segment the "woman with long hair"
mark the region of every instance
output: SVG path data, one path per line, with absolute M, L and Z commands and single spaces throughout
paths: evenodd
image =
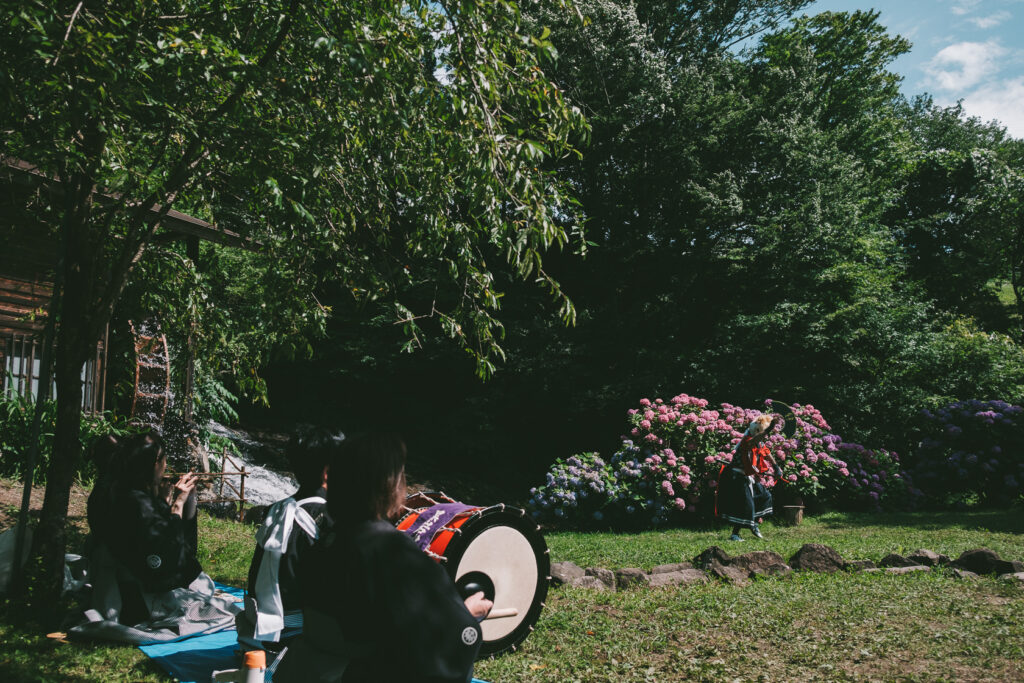
M 444 569 L 426 555 L 390 521 L 398 515 L 405 498 L 405 445 L 397 436 L 373 434 L 345 440 L 330 470 L 334 488 L 327 505 L 334 523 L 333 531 L 314 546 L 299 570 L 303 592 L 304 632 L 283 661 L 274 681 L 341 681 L 345 683 L 391 681 L 462 683 L 469 681 L 481 641 L 479 621 L 487 615 L 492 605 L 480 592 L 463 599 Z

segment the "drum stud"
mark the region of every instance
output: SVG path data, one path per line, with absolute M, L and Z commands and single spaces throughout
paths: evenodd
M 547 576 L 546 579 L 549 583 L 550 582 L 552 578 L 551 576 Z
M 548 555 L 550 551 L 548 548 L 545 548 L 544 553 L 542 554 Z
M 500 506 L 501 510 L 504 511 L 506 507 L 504 503 L 501 503 Z
M 526 513 L 524 509 L 519 509 L 519 511 L 520 517 L 524 517 Z
M 530 632 L 532 633 L 534 631 L 534 627 L 531 625 L 528 626 Z
M 541 607 L 542 608 L 546 607 L 546 602 L 543 602 L 543 601 L 539 603 Z
M 537 525 L 535 531 L 539 531 L 541 530 L 541 526 L 539 525 Z

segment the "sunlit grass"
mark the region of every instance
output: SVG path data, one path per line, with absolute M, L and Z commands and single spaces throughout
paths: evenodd
M 1024 589 L 989 578 L 966 582 L 938 572 L 900 576 L 855 574 L 807 575 L 757 580 L 743 588 L 717 583 L 687 587 L 608 593 L 566 588 L 552 589 L 537 627 L 518 652 L 478 664 L 476 675 L 495 683 L 717 680 L 1024 680 Z M 626 534 L 556 532 L 547 536 L 553 560 L 571 560 L 582 566 L 643 567 L 689 559 L 710 545 L 720 545 L 732 553 L 772 548 L 787 558 L 805 542 L 828 543 L 849 559 L 878 559 L 891 552 L 908 552 L 922 546 L 951 556 L 972 547 L 987 546 L 1009 559 L 1024 559 L 1024 515 L 1015 510 L 933 514 L 861 515 L 831 513 L 808 519 L 801 527 L 766 526 L 767 540 L 728 543 L 725 529 L 684 529 Z M 44 627 L 0 625 L 0 681 L 169 681 L 137 648 L 102 645 L 59 644 L 45 638 Z M 246 581 L 255 527 L 203 515 L 200 519 L 200 560 L 214 578 L 237 586 Z

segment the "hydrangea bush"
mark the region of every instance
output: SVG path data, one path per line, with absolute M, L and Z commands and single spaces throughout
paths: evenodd
M 915 480 L 927 495 L 943 502 L 959 501 L 1003 504 L 1020 499 L 1024 493 L 1024 408 L 999 400 L 967 400 L 953 403 L 937 411 L 922 411 L 925 427 L 925 436 L 916 453 Z
M 858 443 L 839 443 L 839 453 L 846 466 L 839 469 L 840 480 L 837 502 L 845 507 L 862 510 L 878 510 L 882 508 L 904 508 L 913 507 L 921 497 L 921 492 L 913 486 L 911 475 L 904 471 L 897 453 L 882 449 L 868 449 Z
M 638 407 L 627 411 L 628 430 L 618 451 L 606 462 L 593 452 L 556 462 L 543 486 L 531 490 L 530 509 L 541 518 L 582 524 L 599 521 L 636 526 L 656 526 L 695 512 L 710 514 L 721 467 L 731 461 L 733 449 L 752 419 L 762 413 L 725 403 L 715 409 L 704 399 L 681 393 L 668 401 L 641 399 Z M 776 482 L 771 475 L 763 478 L 779 497 L 831 497 L 844 488 L 855 489 L 847 462 L 839 457 L 841 438 L 832 432 L 822 414 L 811 405 L 794 405 L 798 425 L 792 438 L 787 438 L 778 426 L 766 441 L 783 472 L 783 481 Z M 877 503 L 869 494 L 862 500 L 851 492 L 849 498 L 871 508 Z M 772 410 L 771 401 L 765 401 L 765 413 Z M 863 469 L 858 458 L 857 473 Z

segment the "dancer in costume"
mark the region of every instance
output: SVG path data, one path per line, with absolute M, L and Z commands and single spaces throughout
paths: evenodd
M 316 540 L 331 528 L 332 522 L 327 510 L 327 489 L 329 465 L 344 439 L 344 435 L 319 430 L 292 438 L 287 454 L 291 469 L 300 485 L 296 493 L 272 505 L 266 512 L 263 524 L 256 534 L 256 549 L 250 566 L 244 612 L 237 619 L 239 642 L 243 649 L 264 648 L 298 634 L 302 627 L 301 594 L 298 582 L 299 567 Z
M 777 423 L 783 419 L 779 416 L 761 415 L 753 420 L 737 445 L 731 462 L 722 466 L 716 493 L 716 515 L 734 526 L 729 540 L 741 541 L 740 532 L 741 528 L 749 528 L 755 537 L 764 538 L 758 526 L 758 520 L 773 513 L 771 491 L 757 479 L 764 473 L 772 471 L 777 479 L 781 479 L 782 472 L 772 456 L 770 448 L 762 443 Z
M 314 546 L 298 570 L 303 593 L 303 634 L 293 642 L 274 677 L 275 682 L 343 682 L 416 681 L 420 683 L 468 683 L 483 636 L 478 622 L 486 616 L 492 606 L 481 591 L 464 600 L 443 568 L 416 547 L 413 541 L 387 521 L 397 515 L 405 498 L 405 446 L 399 438 L 380 434 L 346 440 L 331 467 L 333 482 L 345 481 L 344 495 L 335 489 L 327 503 L 334 522 L 333 530 Z

